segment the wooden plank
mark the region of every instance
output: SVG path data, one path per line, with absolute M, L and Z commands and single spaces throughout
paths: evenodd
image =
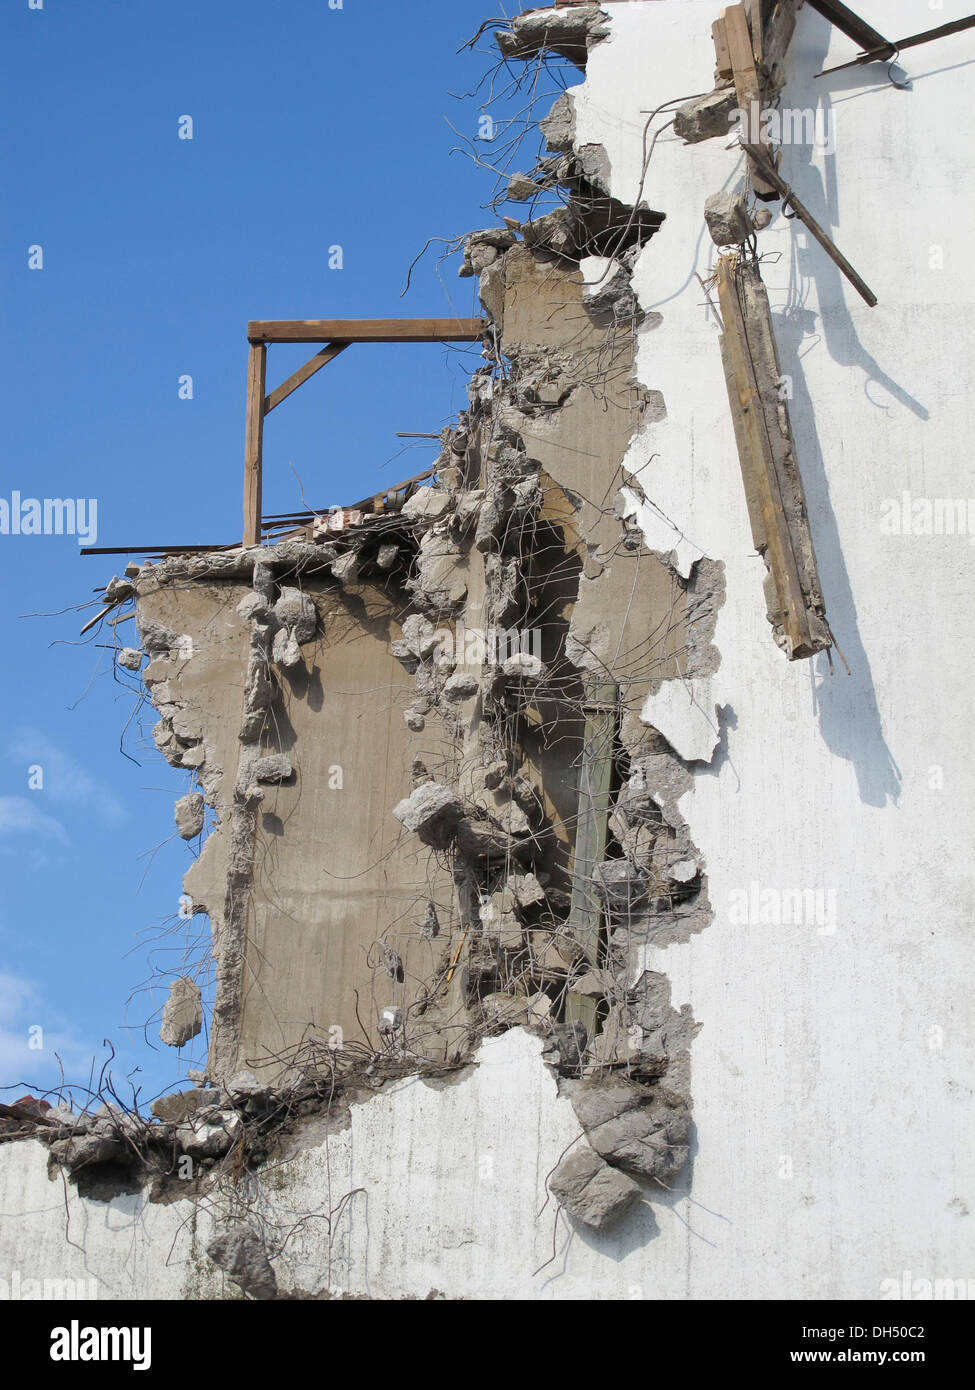
M 346 343 L 328 345 L 315 355 L 267 396 L 264 407 L 264 415 L 266 416 L 301 385 L 350 345 Z
M 751 35 L 752 53 L 757 68 L 763 61 L 763 35 L 762 12 L 762 0 L 744 0 L 746 17 Z
M 490 327 L 485 319 L 431 318 L 427 319 L 311 320 L 252 321 L 248 323 L 247 336 L 251 343 L 336 343 L 369 342 L 375 343 L 476 342 Z
M 244 516 L 243 546 L 255 546 L 260 544 L 261 529 L 262 481 L 262 460 L 266 351 L 265 343 L 252 343 L 249 348 L 246 411 L 245 440 Z
M 741 136 L 743 144 L 760 146 L 771 164 L 771 150 L 764 141 L 761 121 L 762 95 L 752 50 L 752 43 L 743 3 L 727 7 L 724 13 L 724 24 L 730 52 L 738 103 L 741 113 Z M 754 167 L 751 172 L 752 187 L 757 197 L 767 201 L 779 196 L 774 188 Z
M 869 306 L 874 308 L 878 302 L 876 296 L 836 246 L 828 234 L 793 192 L 770 163 L 765 161 L 764 152 L 761 147 L 745 145 L 746 152 L 783 199 L 783 204 L 792 207 L 797 215 Z
M 784 75 L 780 69 L 793 37 L 798 15 L 805 0 L 778 0 L 766 23 L 764 36 L 765 66 L 769 76 L 769 85 L 777 91 L 783 84 Z
M 781 625 L 795 652 L 809 655 L 814 648 L 800 575 L 787 520 L 779 475 L 773 455 L 773 435 L 764 414 L 762 394 L 749 344 L 749 332 L 739 299 L 735 257 L 723 256 L 718 259 L 716 275 L 724 329 L 721 346 L 726 359 L 726 373 L 736 430 L 740 463 L 756 548 L 764 554 L 775 585 Z
M 883 49 L 887 56 L 892 56 L 895 50 L 894 46 L 882 35 L 839 0 L 807 0 L 811 7 L 858 44 L 861 49 Z
M 712 36 L 715 48 L 716 58 L 716 78 L 727 79 L 733 76 L 733 70 L 724 21 L 724 11 L 712 24 Z
M 569 931 L 582 948 L 590 964 L 594 966 L 600 962 L 602 905 L 593 885 L 592 876 L 596 865 L 605 859 L 618 717 L 619 688 L 615 683 L 589 675 L 586 684 L 585 699 L 586 721 L 579 773 L 579 788 L 569 922 Z M 597 1023 L 595 1000 L 569 992 L 566 1004 L 566 1020 L 582 1022 L 591 1036 Z

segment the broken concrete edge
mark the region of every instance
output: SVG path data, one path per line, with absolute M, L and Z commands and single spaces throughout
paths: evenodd
M 573 390 L 556 384 L 545 396 L 532 384 L 519 396 L 521 373 L 504 382 L 492 364 L 473 374 L 469 405 L 445 443 L 445 484 L 420 490 L 405 506 L 394 556 L 368 525 L 324 546 L 295 538 L 271 546 L 173 558 L 141 568 L 130 586 L 137 599 L 166 585 L 205 580 L 250 581 L 253 590 L 236 610 L 251 627 L 241 758 L 229 818 L 230 849 L 208 1074 L 219 1079 L 236 1063 L 236 1037 L 262 765 L 270 761 L 283 779 L 294 774 L 289 758 L 260 748 L 273 698 L 275 669 L 289 666 L 318 628 L 300 588 L 302 575 L 340 584 L 398 565 L 402 590 L 417 610 L 405 620 L 397 656 L 416 678 L 417 696 L 406 717 L 412 730 L 434 711 L 455 734 L 466 728 L 466 701 L 480 702 L 482 713 L 504 708 L 505 686 L 492 671 L 481 686 L 433 655 L 429 640 L 433 622 L 461 615 L 467 587 L 448 578 L 452 562 L 470 545 L 485 555 L 493 590 L 491 618 L 502 629 L 512 619 L 522 556 L 505 553 L 505 537 L 536 515 L 545 482 L 518 422 L 559 410 Z M 610 924 L 608 972 L 572 976 L 608 1011 L 603 1036 L 609 1055 L 589 1057 L 575 1026 L 535 1018 L 543 995 L 506 995 L 503 990 L 480 998 L 482 1033 L 536 1022 L 556 1039 L 551 1065 L 580 1080 L 588 1063 L 600 1076 L 613 1071 L 619 1038 L 638 1028 L 637 1046 L 625 1069 L 645 1099 L 619 1112 L 647 1111 L 661 1086 L 678 1099 L 667 1122 L 683 1132 L 690 1109 L 688 1050 L 694 1027 L 688 1011 L 675 1014 L 655 983 L 652 1006 L 641 1008 L 628 981 L 633 946 L 685 940 L 711 920 L 703 862 L 676 807 L 693 774 L 655 728 L 627 713 L 620 733 L 630 772 L 613 808 L 613 833 L 623 856 L 598 864 L 594 879 Z M 421 814 L 408 796 L 394 814 L 434 850 L 453 843 L 461 852 L 461 918 L 477 931 L 495 923 L 499 940 L 530 927 L 514 886 L 493 884 L 479 868 L 494 855 L 511 856 L 518 872 L 532 876 L 532 806 L 505 767 L 503 781 L 482 789 L 503 794 L 485 804 L 448 788 L 420 793 Z M 571 203 L 562 215 L 473 234 L 467 243 L 472 272 L 479 273 L 482 302 L 498 328 L 497 284 L 509 253 L 549 258 L 560 273 L 573 273 L 585 258 L 574 232 L 578 211 Z M 634 265 L 654 227 L 615 203 L 610 216 L 623 216 L 634 240 L 613 263 L 613 274 L 584 305 L 591 316 L 607 315 L 633 333 L 641 312 L 630 283 Z M 484 411 L 496 411 L 500 425 L 484 488 L 464 487 L 448 470 L 461 462 L 475 422 Z M 683 579 L 689 595 L 706 573 L 712 589 L 698 607 L 690 645 L 703 667 L 716 656 L 710 645 L 719 598 L 721 567 L 702 561 Z M 542 175 L 596 187 L 603 166 L 597 146 L 577 152 L 570 146 Z M 564 96 L 547 124 L 557 154 L 571 120 L 571 98 Z M 179 636 L 147 628 L 141 634 L 151 659 L 178 649 Z M 584 641 L 576 640 L 569 657 L 585 672 L 591 659 Z M 167 705 L 159 678 L 145 672 L 156 707 Z M 207 757 L 195 768 L 207 795 Z M 668 1038 L 676 1019 L 682 1044 L 675 1049 Z M 560 353 L 551 349 L 537 355 L 550 366 Z M 532 354 L 522 352 L 522 366 L 533 372 Z M 178 748 L 172 761 L 186 767 L 185 753 Z M 665 1148 L 680 1151 L 678 1139 L 668 1139 Z M 175 730 L 173 711 L 161 712 Z

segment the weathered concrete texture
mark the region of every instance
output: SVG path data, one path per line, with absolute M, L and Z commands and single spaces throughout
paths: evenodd
M 170 984 L 170 992 L 163 1009 L 161 1026 L 159 1035 L 162 1042 L 170 1046 L 180 1047 L 200 1033 L 203 1019 L 201 990 L 193 980 L 181 976 Z

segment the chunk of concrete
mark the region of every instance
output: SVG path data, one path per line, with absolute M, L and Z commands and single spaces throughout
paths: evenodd
M 273 610 L 275 617 L 280 625 L 291 630 L 299 644 L 312 640 L 316 634 L 318 623 L 318 612 L 312 599 L 302 590 L 291 586 L 282 588 Z
M 251 770 L 252 777 L 257 783 L 272 784 L 278 784 L 287 780 L 293 775 L 294 770 L 290 759 L 284 753 L 275 753 L 256 759 Z
M 331 563 L 331 573 L 340 583 L 353 585 L 357 582 L 361 563 L 361 554 L 359 550 L 348 550 Z
M 404 519 L 413 522 L 433 522 L 444 516 L 451 506 L 451 497 L 446 491 L 430 486 L 418 488 L 403 506 L 401 514 Z
M 127 647 L 122 649 L 117 658 L 117 663 L 124 668 L 133 671 L 137 672 L 141 669 L 143 660 L 143 653 L 136 649 Z
M 246 621 L 265 619 L 270 611 L 267 601 L 261 594 L 251 591 L 242 598 L 236 608 L 237 614 Z
M 241 1224 L 233 1223 L 218 1228 L 208 1241 L 206 1248 L 208 1256 L 220 1268 L 246 1293 L 258 1300 L 273 1299 L 277 1293 L 276 1277 L 262 1240 L 255 1231 Z
M 179 1047 L 198 1035 L 202 1028 L 202 1000 L 201 991 L 194 981 L 185 976 L 171 982 L 169 996 L 164 1006 L 159 1036 L 162 1042 L 168 1046 Z
M 393 810 L 393 814 L 407 829 L 417 834 L 424 843 L 439 847 L 448 843 L 462 811 L 462 806 L 452 791 L 444 785 L 434 782 L 427 782 L 415 789 L 408 798 L 401 800 Z
M 502 663 L 502 670 L 506 678 L 510 680 L 517 680 L 530 684 L 536 684 L 544 680 L 548 673 L 545 664 L 536 656 L 522 652 L 511 656 Z
M 736 90 L 733 84 L 715 90 L 703 97 L 693 100 L 678 108 L 674 118 L 674 132 L 686 143 L 697 143 L 710 138 L 728 136 L 731 126 L 731 116 L 738 110 Z
M 640 1189 L 632 1179 L 610 1166 L 589 1146 L 578 1148 L 564 1158 L 549 1180 L 549 1189 L 569 1215 L 594 1230 L 603 1230 L 617 1221 L 640 1200 Z
M 203 795 L 199 793 L 191 793 L 177 800 L 174 809 L 174 817 L 180 836 L 185 840 L 193 839 L 201 833 L 204 825 L 205 809 L 205 803 Z
M 506 192 L 507 199 L 516 202 L 525 202 L 530 200 L 542 191 L 535 181 L 522 172 L 516 172 L 509 180 Z
M 379 568 L 384 571 L 389 571 L 395 564 L 399 551 L 398 545 L 390 544 L 381 545 L 376 556 L 376 563 Z
M 469 672 L 458 672 L 448 678 L 445 683 L 443 693 L 446 700 L 456 702 L 472 697 L 477 693 L 479 686 L 477 678 Z
M 741 195 L 725 190 L 709 195 L 705 204 L 705 219 L 713 242 L 719 247 L 744 243 L 755 231 L 745 200 Z
M 213 1122 L 202 1118 L 192 1117 L 176 1127 L 175 1138 L 183 1152 L 194 1158 L 220 1157 L 229 1152 L 239 1138 L 243 1130 L 243 1121 L 235 1112 L 230 1112 Z
M 275 635 L 272 648 L 272 658 L 277 665 L 285 669 L 292 669 L 300 665 L 302 661 L 301 649 L 293 630 L 282 628 Z

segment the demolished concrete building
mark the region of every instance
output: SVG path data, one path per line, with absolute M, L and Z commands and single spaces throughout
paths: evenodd
M 925 803 L 920 766 L 897 768 L 886 741 L 906 742 L 892 690 L 932 652 L 917 552 L 882 561 L 883 533 L 863 520 L 874 487 L 906 484 L 922 429 L 946 443 L 959 424 L 929 417 L 930 371 L 908 322 L 950 338 L 957 310 L 889 253 L 871 267 L 884 291 L 876 311 L 856 301 L 832 246 L 802 245 L 808 221 L 764 218 L 778 170 L 824 221 L 831 213 L 816 148 L 784 145 L 778 167 L 727 120 L 751 89 L 767 110 L 829 101 L 815 74 L 850 42 L 814 5 L 752 3 L 722 12 L 696 0 L 527 11 L 496 34 L 501 57 L 514 65 L 565 58 L 585 74 L 540 123 L 547 148 L 535 168 L 512 175 L 508 197 L 526 204 L 556 189 L 561 205 L 467 237 L 461 275 L 476 278 L 485 361 L 428 477 L 329 517 L 261 521 L 246 545 L 155 557 L 108 584 L 104 611 L 134 604 L 141 647 L 119 649 L 118 664 L 138 673 L 159 716 L 155 746 L 195 781 L 174 811 L 180 836 L 207 838 L 183 885 L 192 912 L 210 919 L 216 980 L 205 1075 L 143 1116 L 120 1111 L 12 1113 L 18 1140 L 0 1146 L 5 1242 L 34 1241 L 65 1262 L 63 1204 L 106 1296 L 265 1298 L 309 1294 L 476 1297 L 875 1297 L 884 1274 L 917 1265 L 920 1234 L 935 1224 L 944 1263 L 958 1246 L 949 1175 L 928 1169 L 919 1204 L 886 1157 L 888 1128 L 914 1124 L 910 1092 L 886 1087 L 879 1120 L 866 1102 L 900 1022 L 885 1007 L 895 986 L 917 1019 L 918 1075 L 928 1064 L 922 1034 L 951 1008 L 952 980 L 898 979 L 890 952 L 904 950 L 925 883 L 877 924 L 879 887 L 907 852 L 923 864 L 940 812 L 925 804 L 911 830 L 890 828 L 901 793 Z M 875 107 L 852 116 L 829 178 L 855 185 L 867 169 L 895 184 L 891 125 L 928 178 L 936 115 L 921 87 L 909 99 L 872 79 Z M 163 1012 L 163 1042 L 181 1047 L 203 1026 L 198 985 L 180 976 Z M 892 647 L 878 565 L 903 565 L 917 606 Z M 832 1231 L 876 1224 L 875 1200 L 887 1213 L 883 1248 L 830 1256 Z M 869 261 L 877 244 L 869 207 L 842 219 L 845 250 Z M 961 1116 L 944 1095 L 926 1121 L 948 1145 Z M 252 333 L 264 414 L 264 336 Z M 920 1134 L 896 1160 L 918 1175 Z M 912 235 L 926 237 L 918 192 Z M 918 742 L 909 758 L 938 763 Z M 961 939 L 944 921 L 949 956 Z

